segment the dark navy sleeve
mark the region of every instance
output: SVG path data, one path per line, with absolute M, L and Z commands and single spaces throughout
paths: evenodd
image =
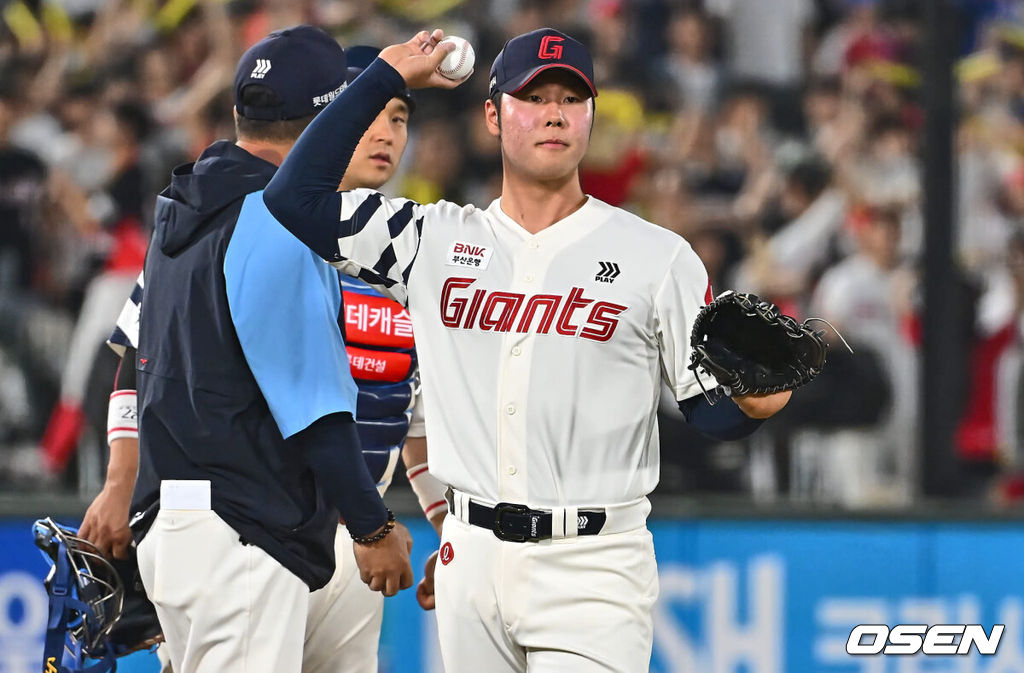
M 113 390 L 137 390 L 136 360 L 137 352 L 134 347 L 128 346 L 119 362 L 115 375 Z
M 264 197 L 267 207 L 281 223 L 299 239 L 327 261 L 340 261 L 337 239 L 348 232 L 340 229 L 352 226 L 352 220 L 341 221 L 342 201 L 337 190 L 353 153 L 365 132 L 391 99 L 401 93 L 406 86 L 400 74 L 386 62 L 377 59 L 319 114 L 302 134 L 265 190 Z
M 355 423 L 350 414 L 338 413 L 321 418 L 291 438 L 288 442 L 301 444 L 326 500 L 339 510 L 351 534 L 358 536 L 364 536 L 375 531 L 387 521 L 387 512 L 363 458 Z
M 753 433 L 763 423 L 763 419 L 754 419 L 747 416 L 730 398 L 722 397 L 713 407 L 702 394 L 678 402 L 678 406 L 689 424 L 702 433 L 716 439 L 727 441 L 741 439 Z
M 225 255 L 224 274 L 232 321 L 247 362 L 282 434 L 286 438 L 305 428 L 321 417 L 338 412 L 355 412 L 357 392 L 338 322 L 342 300 L 336 272 L 280 226 L 266 210 L 259 191 L 246 196 Z

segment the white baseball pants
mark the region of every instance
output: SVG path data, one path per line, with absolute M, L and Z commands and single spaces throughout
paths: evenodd
M 445 519 L 435 581 L 440 646 L 446 673 L 495 673 L 528 671 L 532 673 L 648 672 L 653 640 L 652 607 L 658 595 L 658 581 L 652 536 L 645 526 L 626 532 L 523 543 L 499 541 L 490 530 L 467 524 L 450 514 Z
M 309 593 L 307 585 L 257 546 L 241 544 L 238 534 L 210 509 L 160 509 L 152 527 L 138 547 L 139 570 L 148 596 L 153 602 L 166 640 L 165 644 L 174 673 L 221 673 L 234 670 L 250 673 L 299 673 L 302 661 L 303 636 Z
M 325 587 L 310 594 L 302 667 L 302 673 L 376 673 L 378 666 L 378 649 L 383 613 L 383 595 L 370 589 L 360 578 L 353 551 L 353 542 L 346 526 L 339 526 L 335 540 L 336 570 L 330 581 Z

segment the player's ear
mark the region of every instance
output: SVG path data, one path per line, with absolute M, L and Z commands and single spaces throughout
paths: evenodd
M 485 120 L 488 130 L 492 136 L 500 137 L 501 128 L 500 117 L 500 112 L 496 104 L 492 99 L 485 100 Z

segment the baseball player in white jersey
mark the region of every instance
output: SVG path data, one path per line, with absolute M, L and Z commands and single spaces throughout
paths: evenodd
M 689 369 L 688 335 L 694 318 L 711 293 L 706 270 L 685 239 L 581 192 L 577 167 L 588 146 L 596 93 L 590 56 L 580 43 L 554 29 L 542 29 L 511 39 L 494 61 L 485 111 L 488 129 L 501 140 L 504 173 L 502 196 L 484 209 L 441 202 L 427 206 L 364 189 L 334 193 L 358 137 L 393 93 L 402 87 L 453 86 L 434 73 L 442 32 L 422 32 L 405 44 L 391 46 L 308 127 L 263 194 L 276 219 L 333 265 L 382 289 L 411 309 L 422 373 L 431 473 L 451 488 L 451 511 L 444 523 L 436 580 L 437 619 L 446 671 L 647 671 L 653 639 L 651 609 L 659 590 L 652 540 L 645 524 L 659 469 L 656 411 L 662 379 L 670 385 L 690 423 L 718 437 L 743 437 L 787 403 L 790 393 L 720 400 L 712 406 Z
M 347 351 L 359 389 L 358 424 L 365 458 L 382 496 L 392 481 L 400 452 L 411 484 L 427 517 L 438 532 L 447 509 L 443 487 L 428 471 L 423 417 L 415 380 L 412 333 L 402 330 L 410 318 L 402 306 L 383 297 L 357 279 L 343 279 Z M 303 673 L 369 673 L 377 670 L 377 657 L 383 610 L 383 595 L 370 589 L 360 577 L 354 556 L 352 539 L 343 523 L 335 538 L 336 571 L 328 584 L 309 597 L 302 667 Z M 380 187 L 395 174 L 407 142 L 407 125 L 414 103 L 406 90 L 392 99 L 366 132 L 357 148 L 341 188 Z M 91 506 L 82 528 L 104 552 L 121 558 L 130 539 L 127 514 L 131 492 L 111 483 Z M 135 410 L 127 401 L 135 392 L 123 386 L 111 396 L 108 438 L 112 445 L 112 461 L 124 461 L 126 455 L 138 455 L 137 432 L 134 427 Z M 137 346 L 144 276 L 140 273 L 135 290 L 126 302 L 108 344 L 121 355 Z M 380 51 L 371 47 L 356 47 L 345 50 L 351 82 Z M 113 463 L 108 470 L 108 480 L 125 479 L 124 471 Z

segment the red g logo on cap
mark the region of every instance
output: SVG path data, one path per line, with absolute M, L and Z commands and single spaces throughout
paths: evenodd
M 563 42 L 564 38 L 553 35 L 549 35 L 542 38 L 537 56 L 542 59 L 562 59 L 563 46 L 557 44 L 552 45 L 552 43 Z

